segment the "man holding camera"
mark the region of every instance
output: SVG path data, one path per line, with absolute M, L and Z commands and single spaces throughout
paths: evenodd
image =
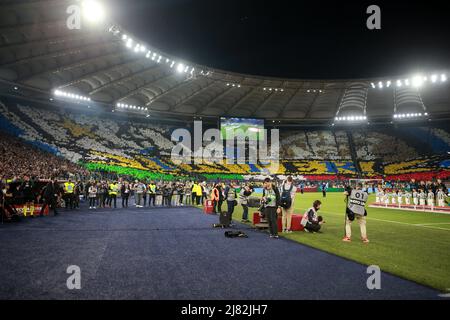
M 296 189 L 294 185 L 292 176 L 288 176 L 286 180 L 283 183 L 281 187 L 281 198 L 280 202 L 282 209 L 282 227 L 283 233 L 291 233 L 291 222 L 294 206 L 294 201 L 296 193 Z
M 278 216 L 281 212 L 281 206 L 279 205 L 280 201 L 280 194 L 278 188 L 271 182 L 270 178 L 266 178 L 264 181 L 263 196 L 261 200 L 263 208 L 264 215 L 268 222 L 269 226 L 269 230 L 270 238 L 278 239 Z
M 367 212 L 365 208 L 366 203 L 368 198 L 367 192 L 362 189 L 362 184 L 358 184 L 356 188 L 352 189 L 351 187 L 348 187 L 344 194 L 346 195 L 347 205 L 346 212 L 345 235 L 343 239 L 344 242 L 351 242 L 351 225 L 352 221 L 356 218 L 360 227 L 361 236 L 361 240 L 365 243 L 370 243 L 367 237 L 366 226 L 366 220 Z

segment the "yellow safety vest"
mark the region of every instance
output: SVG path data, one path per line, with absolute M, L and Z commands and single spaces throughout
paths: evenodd
M 118 193 L 118 185 L 116 184 L 110 184 L 109 187 L 110 191 L 109 189 L 109 194 L 112 195 L 117 195 Z
M 70 194 L 74 192 L 74 190 L 75 184 L 73 183 L 68 183 L 67 181 L 64 185 L 64 188 L 65 192 Z
M 151 194 L 155 194 L 156 192 L 156 185 L 152 184 L 151 184 L 147 187 L 149 187 L 149 193 Z
M 198 194 L 196 195 L 201 195 L 202 193 L 202 189 L 200 185 L 196 184 L 194 184 L 193 189 L 193 191 L 191 192 Z

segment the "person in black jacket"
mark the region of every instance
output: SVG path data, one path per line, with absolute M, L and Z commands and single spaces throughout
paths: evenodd
M 56 179 L 54 179 L 46 185 L 42 191 L 43 203 L 40 213 L 41 218 L 42 217 L 46 207 L 48 206 L 50 207 L 48 208 L 53 210 L 55 216 L 58 214 L 57 209 L 57 203 L 58 199 L 61 195 L 61 189 L 59 185 L 58 184 Z
M 264 215 L 267 220 L 269 224 L 269 230 L 270 238 L 278 239 L 278 216 L 281 212 L 280 199 L 280 194 L 278 188 L 271 182 L 270 178 L 266 178 L 264 181 L 263 197 L 262 197 L 261 201 L 264 207 Z
M 123 208 L 128 208 L 129 197 L 131 193 L 131 189 L 129 183 L 125 181 L 122 185 L 121 188 L 122 207 Z

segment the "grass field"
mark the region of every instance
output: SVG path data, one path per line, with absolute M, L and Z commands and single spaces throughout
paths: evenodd
M 284 237 L 303 244 L 359 262 L 366 265 L 378 265 L 383 271 L 447 292 L 450 288 L 450 215 L 435 213 L 424 213 L 376 208 L 368 208 L 367 227 L 370 244 L 363 244 L 360 240 L 358 223 L 354 222 L 352 228 L 352 243 L 345 243 L 341 241 L 344 234 L 344 215 L 345 209 L 344 196 L 340 193 L 328 193 L 326 198 L 323 198 L 321 193 L 304 193 L 296 196 L 294 213 L 302 213 L 311 206 L 313 201 L 317 199 L 322 200 L 322 206 L 320 212 L 326 222 L 323 226 L 322 233 L 295 232 L 291 234 L 279 234 Z M 238 205 L 235 209 L 234 219 L 240 221 L 242 216 L 242 207 Z M 255 209 L 250 209 L 250 221 Z M 370 195 L 369 203 L 374 201 L 374 196 Z

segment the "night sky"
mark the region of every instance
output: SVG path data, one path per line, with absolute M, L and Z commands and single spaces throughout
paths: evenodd
M 200 64 L 230 71 L 258 75 L 304 79 L 359 78 L 402 75 L 418 72 L 431 72 L 450 68 L 450 14 L 445 1 L 428 0 L 416 3 L 402 0 L 380 1 L 311 1 L 189 0 L 109 0 L 110 15 L 125 28 L 149 44 L 177 57 Z M 366 26 L 366 9 L 372 3 L 381 7 L 381 30 L 368 30 Z

